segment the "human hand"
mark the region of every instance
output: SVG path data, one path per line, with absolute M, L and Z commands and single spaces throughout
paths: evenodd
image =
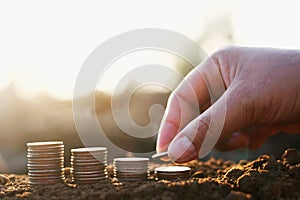
M 226 151 L 241 148 L 258 148 L 273 134 L 282 131 L 289 133 L 300 133 L 300 50 L 289 50 L 262 48 L 226 47 L 216 52 L 190 72 L 171 95 L 159 130 L 157 145 L 157 152 L 168 151 L 169 157 L 174 161 L 180 163 L 189 161 L 205 155 L 200 151 L 206 136 L 215 137 L 217 142 L 215 147 L 222 151 Z M 211 124 L 222 125 L 221 130 L 211 129 Z M 224 112 L 224 119 L 218 116 L 220 112 Z M 202 112 L 195 115 L 197 109 Z M 211 96 L 215 102 L 211 103 Z

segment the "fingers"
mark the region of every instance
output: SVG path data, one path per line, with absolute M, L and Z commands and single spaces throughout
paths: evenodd
M 286 125 L 269 126 L 259 127 L 251 127 L 244 131 L 239 131 L 232 134 L 230 138 L 224 141 L 220 141 L 216 146 L 217 149 L 223 151 L 229 151 L 240 148 L 247 148 L 254 149 L 259 148 L 267 141 L 270 136 L 275 134 L 279 132 L 292 133 L 299 133 L 300 131 L 300 124 L 290 124 Z
M 209 58 L 198 66 L 187 75 L 185 79 L 181 82 L 175 91 L 170 95 L 166 110 L 162 121 L 160 127 L 158 135 L 157 148 L 157 152 L 166 151 L 170 143 L 180 130 L 184 127 L 193 119 L 200 114 L 199 108 L 207 108 L 211 101 L 210 94 L 210 90 L 209 86 L 217 83 L 220 78 L 219 77 L 219 72 L 218 68 L 211 58 Z M 224 89 L 223 81 L 219 81 L 219 82 Z M 218 76 L 214 75 L 217 74 Z
M 232 134 L 230 138 L 226 140 L 221 142 L 217 145 L 216 146 L 218 150 L 225 151 L 229 151 L 240 148 L 246 148 L 255 149 L 261 147 L 266 141 L 270 136 L 278 132 L 277 130 L 271 127 L 252 127 L 244 131 L 240 131 L 233 134 Z
M 203 157 L 214 147 L 218 140 L 220 136 L 224 138 L 229 138 L 232 133 L 247 127 L 247 121 L 244 120 L 247 118 L 242 105 L 243 100 L 235 97 L 235 93 L 227 90 L 221 98 L 214 104 L 203 113 L 188 124 L 183 130 L 178 133 L 169 146 L 168 150 L 169 156 L 173 161 L 180 163 L 187 162 L 199 157 Z M 245 138 L 245 142 L 247 142 L 247 138 Z
M 216 146 L 216 150 L 217 149 L 221 151 L 229 151 L 240 148 L 248 148 L 250 143 L 250 139 L 249 134 L 243 131 L 240 131 L 233 133 L 230 138 L 224 141 L 219 142 Z

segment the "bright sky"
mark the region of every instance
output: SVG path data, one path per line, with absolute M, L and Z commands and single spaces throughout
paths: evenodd
M 60 0 L 44 1 L 16 1 L 0 1 L 0 90 L 12 82 L 16 82 L 20 94 L 31 97 L 43 90 L 58 98 L 67 99 L 72 97 L 73 88 L 76 76 L 83 62 L 94 49 L 103 42 L 113 36 L 129 30 L 148 27 L 169 29 L 183 34 L 193 39 L 197 39 L 205 30 L 207 26 L 207 19 L 220 15 L 225 12 L 231 12 L 234 44 L 253 46 L 268 46 L 290 48 L 300 48 L 300 28 L 299 24 L 300 14 L 297 1 L 263 1 L 256 0 L 248 1 L 201 0 L 187 1 L 162 0 L 143 1 L 139 0 L 119 1 L 114 0 L 106 1 L 64 1 Z M 108 80 L 101 86 L 109 91 L 128 67 L 119 68 L 117 63 Z M 213 42 L 214 46 L 204 44 L 203 46 L 209 53 L 224 44 L 215 37 Z M 158 56 L 153 54 L 144 59 L 146 64 L 151 61 L 152 55 L 154 60 Z M 138 65 L 143 57 L 137 56 L 141 59 L 137 62 L 129 63 L 128 66 Z M 173 65 L 168 61 L 163 61 L 163 63 Z M 171 58 L 166 56 L 166 60 Z M 128 64 L 128 59 L 124 61 Z

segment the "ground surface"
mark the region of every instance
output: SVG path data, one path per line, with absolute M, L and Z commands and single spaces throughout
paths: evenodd
M 156 181 L 152 173 L 150 181 L 140 182 L 120 183 L 113 179 L 89 185 L 75 185 L 70 183 L 68 177 L 65 184 L 58 184 L 54 186 L 43 186 L 30 188 L 27 183 L 28 179 L 26 175 L 4 175 L 0 176 L 0 199 L 119 199 L 141 199 L 145 200 L 150 199 L 164 199 L 168 200 L 179 199 L 242 199 L 300 199 L 300 151 L 293 149 L 288 149 L 283 155 L 281 160 L 277 160 L 272 156 L 264 155 L 251 162 L 241 161 L 237 164 L 229 161 L 216 160 L 212 158 L 206 162 L 200 162 L 196 161 L 186 164 L 192 168 L 192 178 L 186 181 L 177 181 L 173 182 L 163 181 Z M 70 176 L 67 172 L 66 177 Z

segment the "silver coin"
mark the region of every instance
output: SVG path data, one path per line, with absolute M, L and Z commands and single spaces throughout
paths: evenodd
M 80 155 L 75 155 L 71 154 L 71 159 L 86 160 L 100 160 L 107 159 L 107 153 L 103 154 L 92 154 L 94 155 L 89 154 L 83 155 L 84 154 Z
M 30 170 L 31 173 L 50 173 L 54 172 L 52 173 L 57 172 L 62 172 L 65 170 L 63 169 L 56 169 L 50 170 L 44 169 L 40 169 L 38 170 Z
M 148 165 L 148 161 L 146 162 L 120 162 L 122 163 L 116 162 L 114 162 L 112 163 L 118 166 L 128 166 L 126 165 L 131 166 L 143 166 Z
M 51 167 L 60 168 L 64 167 L 64 162 L 40 162 L 42 163 L 34 162 L 28 162 L 27 167 L 29 167 L 34 168 L 39 167 L 43 169 L 43 168 L 47 168 Z
M 88 154 L 99 153 L 97 152 L 102 153 L 107 153 L 107 148 L 105 147 L 89 147 L 85 148 L 79 148 L 71 149 L 71 153 L 74 154 L 72 153 L 77 154 Z
M 63 162 L 55 163 L 48 163 L 44 162 L 46 163 L 29 163 L 28 162 L 27 167 L 41 167 L 41 169 L 44 167 L 56 167 L 58 168 L 63 167 L 64 163 Z
M 174 173 L 183 172 L 187 172 L 191 170 L 191 168 L 184 166 L 163 166 L 165 167 L 161 167 L 155 168 L 156 173 L 157 172 L 161 172 Z
M 88 162 L 83 162 L 71 161 L 71 165 L 78 166 L 102 166 L 106 167 L 107 165 L 106 161 L 105 163 L 103 163 L 98 161 Z
M 100 160 L 107 159 L 107 153 L 105 154 L 99 154 L 89 155 L 91 154 L 82 155 L 78 156 L 80 155 L 71 155 L 71 159 L 80 160 Z
M 91 182 L 95 182 L 107 179 L 109 178 L 106 176 L 102 176 L 104 177 L 90 177 L 80 178 L 76 178 L 72 177 L 72 181 L 76 183 Z
M 64 178 L 64 176 L 31 176 L 29 177 L 28 177 L 30 181 L 35 180 L 59 180 Z
M 60 165 L 64 163 L 64 160 L 48 160 L 50 161 L 42 160 L 28 160 L 28 162 L 26 163 L 31 164 L 47 164 L 56 165 Z
M 134 173 L 138 174 L 147 173 L 150 171 L 147 169 L 143 169 L 145 170 L 117 170 L 113 172 L 122 173 Z
M 60 173 L 36 173 L 28 172 L 28 176 L 30 177 L 34 177 L 47 176 L 64 176 L 64 172 Z
M 163 180 L 170 180 L 183 179 L 187 179 L 191 176 L 190 175 L 191 168 L 184 166 L 167 166 L 165 167 L 161 167 L 155 168 L 155 172 L 158 179 Z
M 114 162 L 149 162 L 149 158 L 133 157 L 125 157 L 121 158 L 114 158 Z
M 88 174 L 101 173 L 105 173 L 105 171 L 101 170 L 87 171 L 72 171 L 74 170 L 70 171 L 74 174 Z
M 63 173 L 65 172 L 63 168 L 46 169 L 44 169 L 38 168 L 40 169 L 32 169 L 28 170 L 28 173 L 40 174 L 42 173 L 46 174 L 44 173 L 53 173 L 51 174 L 59 173 Z
M 82 175 L 74 174 L 71 176 L 75 179 L 88 178 L 100 178 L 103 177 L 101 178 L 106 177 L 109 175 L 105 174 L 84 174 Z
M 108 174 L 109 173 L 101 172 L 96 172 L 92 173 L 71 173 L 74 177 L 78 176 L 76 177 L 92 176 L 107 176 Z
M 99 181 L 106 180 L 108 179 L 107 175 L 106 177 L 98 177 L 94 178 L 96 177 L 88 178 L 72 178 L 72 181 L 79 184 L 86 182 L 87 183 L 94 183 Z
M 71 162 L 71 166 L 78 167 L 105 167 L 108 165 L 105 163 L 95 162 L 85 163 Z
M 79 157 L 81 158 L 77 157 L 72 157 L 71 160 L 73 162 L 98 162 L 107 163 L 107 158 L 103 157 Z
M 73 158 L 73 156 L 70 160 L 71 162 L 75 161 L 73 162 L 98 162 L 107 163 L 107 158 L 101 157 L 103 158 L 97 157 L 99 158 L 86 158 L 88 157 L 82 158 Z
M 64 169 L 62 168 L 46 169 L 48 168 L 44 169 L 40 168 L 38 169 L 32 169 L 28 170 L 28 173 L 63 173 L 64 171 Z
M 63 142 L 61 141 L 47 141 L 45 142 L 33 142 L 27 143 L 27 147 L 31 147 L 44 146 L 52 146 L 59 145 L 63 145 Z
M 105 157 L 71 157 L 71 161 L 78 162 L 98 162 L 107 163 L 107 158 Z
M 42 168 L 36 167 L 28 167 L 28 172 L 30 172 L 38 170 L 43 170 L 41 171 L 50 170 L 57 170 L 61 168 L 48 167 L 45 167 L 41 169 Z
M 73 174 L 75 173 L 71 174 L 74 176 L 72 177 L 101 177 L 109 175 L 106 173 L 100 173 L 86 174 Z
M 71 175 L 77 175 L 92 174 L 108 174 L 107 171 L 103 171 L 105 170 L 101 171 L 90 171 L 92 172 L 86 171 L 73 171 L 72 170 Z
M 147 169 L 150 167 L 148 165 L 140 166 L 130 165 L 132 166 L 125 165 L 127 166 L 120 166 L 114 165 L 115 169 L 119 169 L 117 170 L 121 169 L 119 170 L 124 169 L 124 170 L 127 169 L 131 169 L 135 170 L 136 168 L 136 170 L 143 169 Z
M 107 164 L 104 164 L 100 163 L 102 164 L 96 163 L 86 163 L 86 165 L 82 163 L 71 163 L 71 167 L 78 169 L 81 168 L 106 168 L 107 166 Z
M 55 172 L 64 171 L 60 168 L 52 168 L 50 167 L 44 168 L 30 167 L 28 170 L 29 173 L 42 173 L 51 172 Z
M 106 171 L 106 168 L 102 167 L 80 167 L 82 168 L 76 167 L 72 167 L 74 168 L 70 171 L 80 172 L 84 172 L 95 171 Z
M 42 161 L 40 162 L 47 161 L 51 161 L 49 162 L 54 161 L 64 161 L 64 157 L 48 157 L 42 158 L 30 157 L 26 159 L 29 161 Z
M 57 145 L 53 146 L 41 146 L 29 147 L 27 148 L 29 152 L 34 151 L 39 151 L 43 152 L 44 151 L 59 151 L 64 150 L 64 145 Z
M 43 159 L 47 160 L 52 159 L 50 160 L 59 159 L 64 160 L 64 157 L 63 157 L 59 155 L 49 155 L 51 156 L 47 155 L 39 155 L 35 156 L 27 157 L 28 160 L 43 160 Z
M 116 166 L 118 168 L 146 168 L 150 166 L 146 163 L 144 164 L 133 164 L 135 163 L 127 164 L 115 164 L 114 162 L 114 166 Z
M 27 156 L 27 158 L 38 157 L 64 157 L 64 152 L 31 152 L 33 153 L 28 153 Z
M 83 168 L 104 168 L 108 165 L 93 163 L 88 163 L 84 164 L 80 163 L 73 163 L 70 165 L 74 168 L 78 168 L 76 169 Z
M 64 166 L 64 162 L 63 161 L 57 162 L 39 162 L 33 161 L 35 162 L 30 161 L 29 160 L 27 165 L 28 167 L 33 166 L 51 166 L 49 165 L 57 167 L 62 167 Z
M 168 157 L 168 152 L 160 152 L 162 153 L 157 153 L 153 155 L 152 156 L 153 159 L 159 159 L 163 158 Z

